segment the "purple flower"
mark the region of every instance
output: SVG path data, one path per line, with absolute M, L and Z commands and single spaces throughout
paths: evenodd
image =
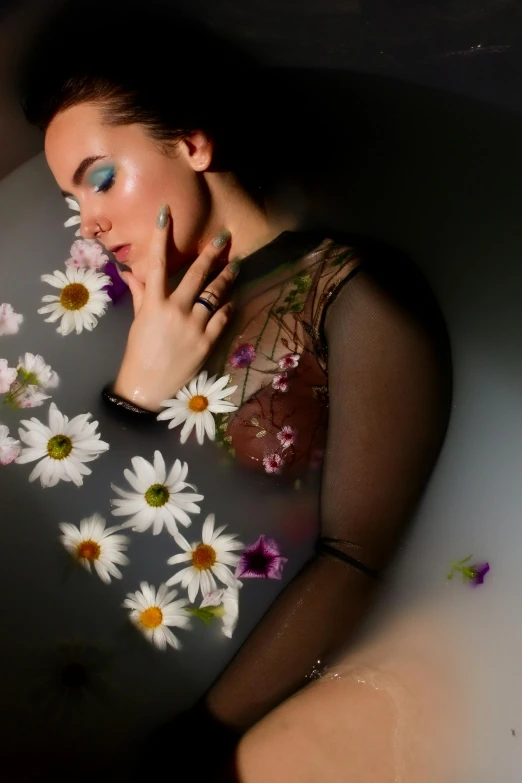
M 235 369 L 249 366 L 252 364 L 255 358 L 256 354 L 255 348 L 251 345 L 247 343 L 239 345 L 230 358 L 230 363 Z
M 114 304 L 123 296 L 125 292 L 129 290 L 127 285 L 121 278 L 116 266 L 113 262 L 108 262 L 103 269 L 104 274 L 108 275 L 112 281 L 112 285 L 108 284 L 103 290 L 106 290 Z
M 485 575 L 489 572 L 490 568 L 489 563 L 485 562 L 471 566 L 471 571 L 473 572 L 473 576 L 471 578 L 471 582 L 473 586 L 477 586 L 483 584 Z
M 484 583 L 484 577 L 490 570 L 490 566 L 488 562 L 484 562 L 475 564 L 468 564 L 472 557 L 472 554 L 460 560 L 452 562 L 450 571 L 446 579 L 451 580 L 456 573 L 460 573 L 462 576 L 463 582 L 468 582 L 471 586 L 475 587 Z
M 235 573 L 236 579 L 247 578 L 255 578 L 282 579 L 282 570 L 288 559 L 280 555 L 280 550 L 276 541 L 262 534 L 257 541 L 251 546 L 245 549 L 241 555 Z

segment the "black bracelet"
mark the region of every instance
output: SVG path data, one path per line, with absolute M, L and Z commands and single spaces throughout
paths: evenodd
M 380 576 L 379 572 L 366 566 L 358 560 L 345 553 L 331 544 L 339 541 L 338 539 L 327 537 L 322 537 L 317 541 L 315 549 L 317 554 L 327 554 L 336 558 L 365 574 L 375 580 L 379 580 Z
M 107 402 L 117 407 L 119 410 L 134 414 L 140 415 L 140 418 L 151 420 L 156 419 L 158 413 L 142 408 L 121 397 L 114 392 L 111 384 L 107 384 L 102 391 L 102 398 Z

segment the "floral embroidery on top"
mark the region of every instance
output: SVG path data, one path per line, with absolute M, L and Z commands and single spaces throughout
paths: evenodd
M 313 474 L 321 464 L 325 444 L 329 398 L 326 353 L 322 332 L 322 325 L 327 306 L 335 292 L 360 264 L 354 249 L 339 246 L 327 239 L 319 247 L 298 260 L 304 268 L 288 277 L 249 300 L 241 311 L 236 340 L 230 347 L 223 367 L 232 368 L 232 381 L 239 389 L 230 399 L 238 408 L 232 415 L 224 414 L 216 424 L 216 443 L 246 466 L 259 466 L 266 476 L 295 478 Z

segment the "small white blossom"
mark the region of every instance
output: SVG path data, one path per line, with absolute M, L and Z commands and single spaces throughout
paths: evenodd
M 14 312 L 13 307 L 7 303 L 2 303 L 0 306 L 0 336 L 16 334 L 19 330 L 19 326 L 23 321 L 23 316 Z

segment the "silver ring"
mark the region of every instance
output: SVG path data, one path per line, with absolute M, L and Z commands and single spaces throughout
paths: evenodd
M 207 300 L 200 297 L 199 297 L 195 300 L 195 304 L 198 303 L 202 304 L 204 306 L 213 314 L 216 312 L 217 308 L 213 305 Z
M 219 299 L 217 295 L 213 292 L 207 289 L 208 290 L 205 290 L 201 293 L 199 298 L 203 298 L 207 301 L 209 301 L 210 297 L 213 297 L 216 301 L 218 306 L 219 304 Z M 207 297 L 202 296 L 207 293 Z

